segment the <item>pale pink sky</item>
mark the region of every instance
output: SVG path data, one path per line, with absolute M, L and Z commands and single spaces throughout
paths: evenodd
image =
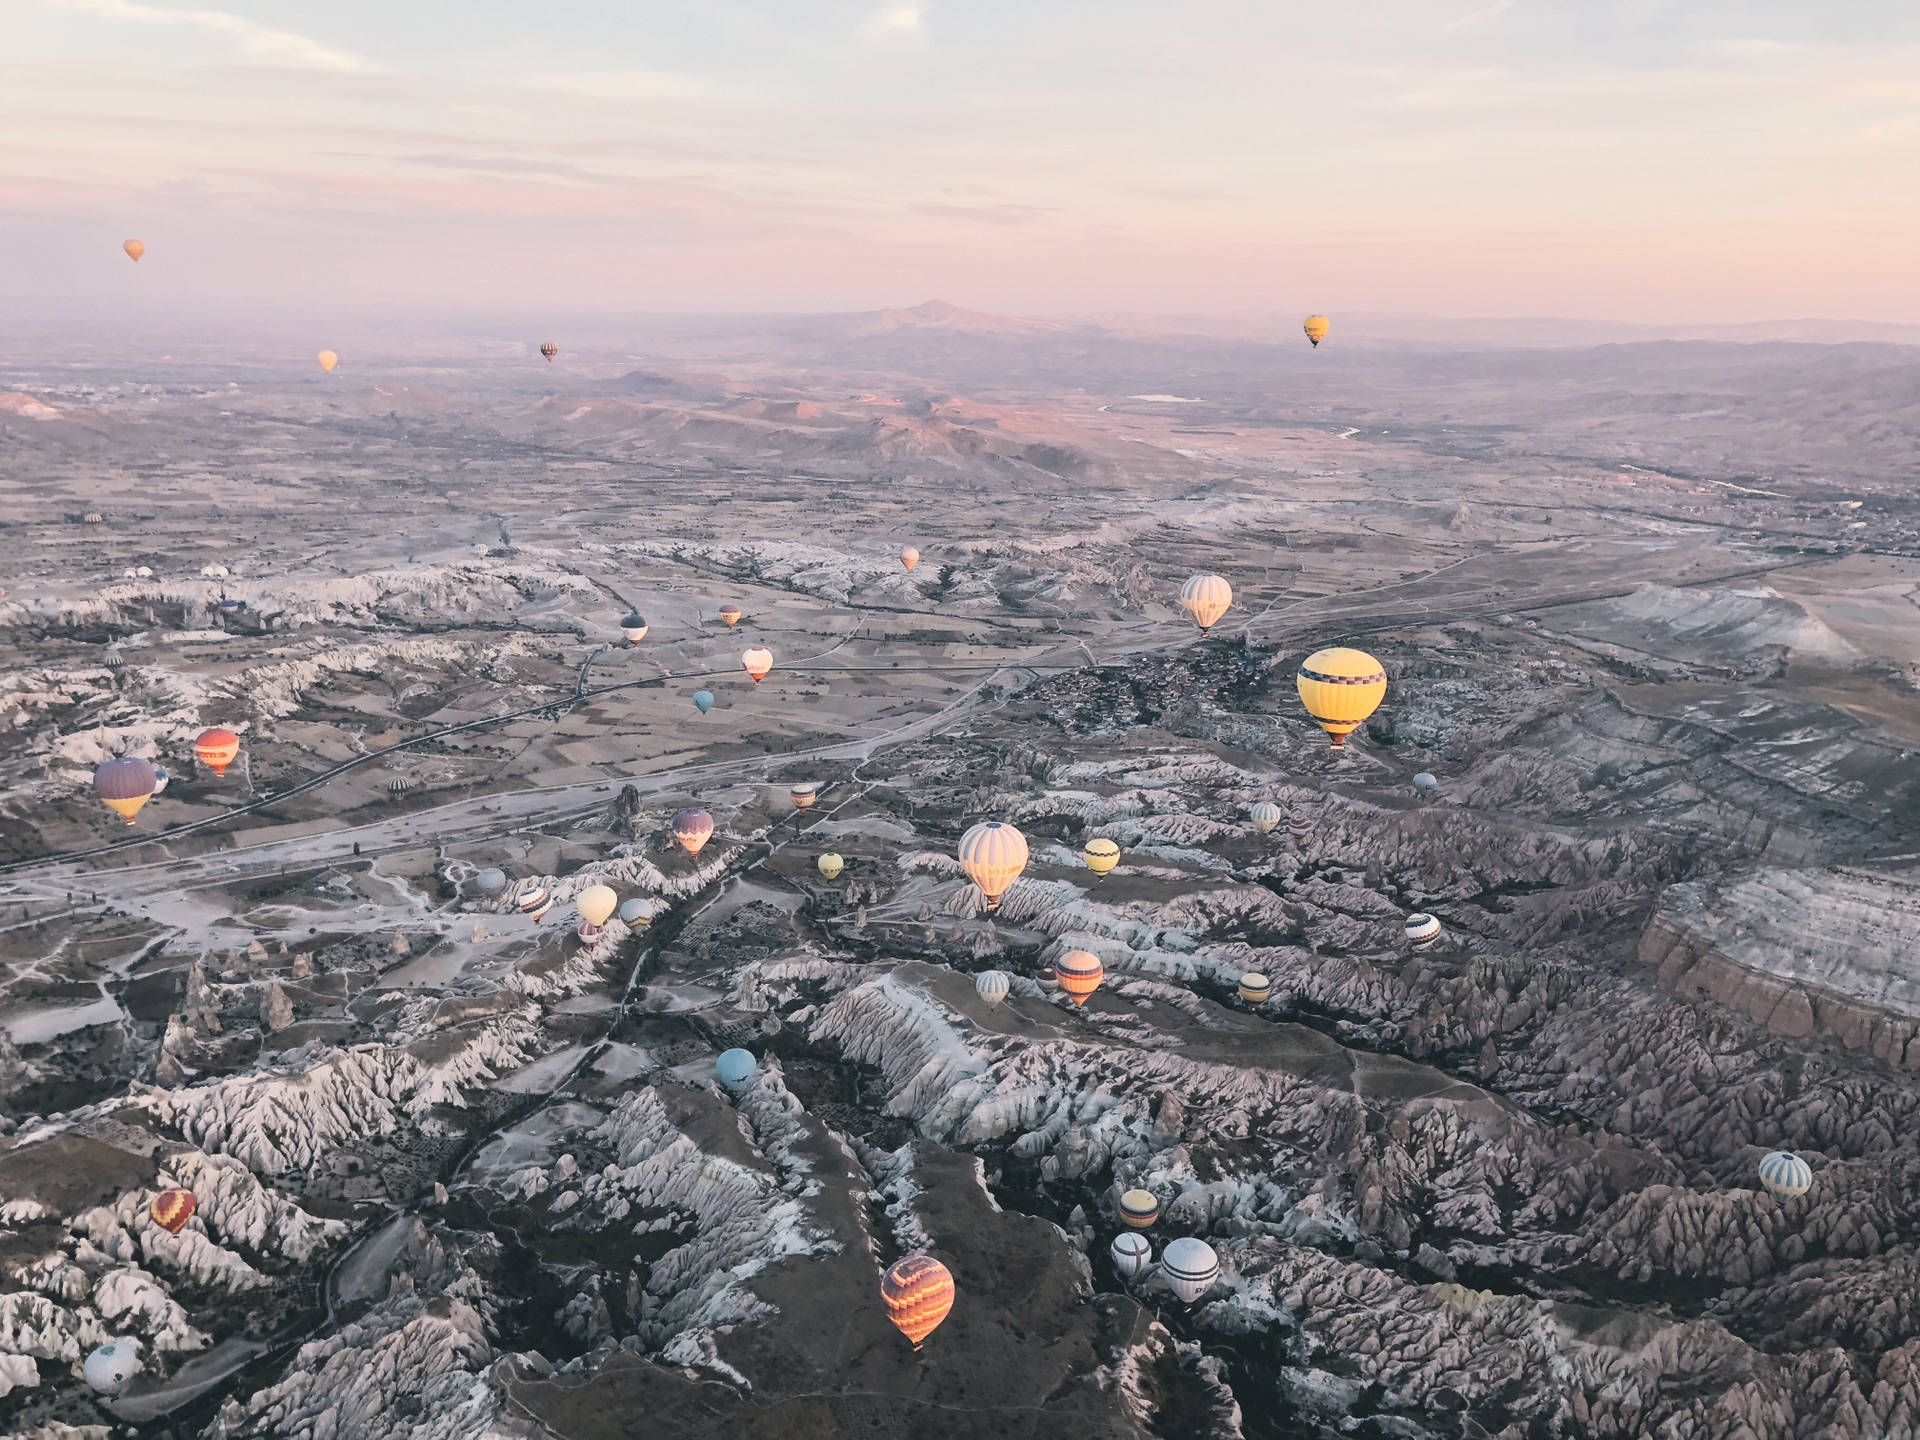
M 1920 13 L 1909 3 L 1623 0 L 1377 0 L 1373 4 L 979 0 L 650 4 L 635 0 L 328 0 L 12 0 L 0 53 L 0 302 L 24 315 L 101 314 L 130 303 L 205 313 L 417 310 L 457 314 L 868 308 L 941 296 L 976 308 L 1034 312 L 1350 310 L 1730 321 L 1816 315 L 1920 323 Z M 116 250 L 132 234 L 150 247 L 137 273 Z

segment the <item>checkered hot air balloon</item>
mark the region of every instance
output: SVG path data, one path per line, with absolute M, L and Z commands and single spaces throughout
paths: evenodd
M 177 1235 L 183 1230 L 193 1216 L 196 1206 L 195 1196 L 189 1189 L 171 1188 L 161 1192 L 151 1203 L 149 1213 L 154 1222 L 170 1234 Z

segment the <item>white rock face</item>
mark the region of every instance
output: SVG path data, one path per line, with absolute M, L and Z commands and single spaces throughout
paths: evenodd
M 206 1347 L 210 1337 L 191 1326 L 182 1307 L 168 1295 L 152 1275 L 132 1266 L 102 1275 L 93 1288 L 93 1302 L 102 1316 L 118 1330 L 137 1328 L 148 1337 L 155 1352 L 190 1351 Z
M 0 1398 L 10 1394 L 15 1390 L 38 1387 L 39 1382 L 38 1368 L 33 1359 L 27 1355 L 10 1353 L 0 1353 Z

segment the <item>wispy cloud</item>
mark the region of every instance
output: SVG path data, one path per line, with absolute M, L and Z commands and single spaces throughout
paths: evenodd
M 1514 8 L 1519 0 L 1494 0 L 1494 3 L 1459 17 L 1441 26 L 1440 33 L 1449 33 L 1473 26 L 1495 18 Z
M 227 38 L 252 59 L 276 66 L 337 72 L 370 72 L 378 67 L 350 53 L 335 49 L 298 33 L 275 29 L 224 11 L 175 9 L 138 3 L 134 0 L 55 0 L 63 8 L 86 12 L 109 19 L 139 24 L 194 28 Z
M 871 41 L 924 36 L 926 17 L 932 5 L 914 0 L 888 0 L 872 11 L 862 20 L 856 31 L 858 38 Z

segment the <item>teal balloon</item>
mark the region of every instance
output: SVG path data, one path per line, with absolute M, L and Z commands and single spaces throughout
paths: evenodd
M 709 712 L 715 703 L 712 693 L 703 689 L 694 693 L 692 698 L 695 706 L 703 715 Z
M 715 1063 L 716 1076 L 728 1090 L 737 1093 L 757 1074 L 758 1064 L 751 1052 L 740 1048 L 731 1048 L 721 1053 Z

